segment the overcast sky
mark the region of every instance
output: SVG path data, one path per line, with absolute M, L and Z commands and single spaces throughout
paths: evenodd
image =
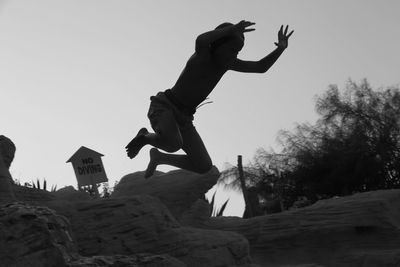
M 222 170 L 225 162 L 236 163 L 237 155 L 242 154 L 245 162 L 251 160 L 258 147 L 278 149 L 276 141 L 278 130 L 291 129 L 298 123 L 315 121 L 314 98 L 325 91 L 330 84 L 337 84 L 341 89 L 349 78 L 358 81 L 366 77 L 374 88 L 400 84 L 400 53 L 399 18 L 400 1 L 392 0 L 380 1 L 376 0 L 332 1 L 311 0 L 297 1 L 260 1 L 205 0 L 201 1 L 69 0 L 26 0 L 0 1 L 0 133 L 11 138 L 17 146 L 16 156 L 11 168 L 12 176 L 22 182 L 45 178 L 49 184 L 77 186 L 72 165 L 65 163 L 80 146 L 85 146 L 104 154 L 103 160 L 108 177 L 112 184 L 126 174 L 146 169 L 149 147 L 144 148 L 135 160 L 127 159 L 124 147 L 142 126 L 150 127 L 146 116 L 150 96 L 173 86 L 188 58 L 194 51 L 195 37 L 225 21 L 236 23 L 243 19 L 256 22 L 256 31 L 246 34 L 246 43 L 239 57 L 248 60 L 258 60 L 273 51 L 280 24 L 288 24 L 295 32 L 289 41 L 289 47 L 273 67 L 266 74 L 227 73 L 210 96 L 211 104 L 201 107 L 196 114 L 194 122 L 206 145 L 215 165 Z

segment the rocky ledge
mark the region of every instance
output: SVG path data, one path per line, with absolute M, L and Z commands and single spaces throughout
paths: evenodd
M 356 194 L 352 196 L 334 198 L 320 201 L 311 206 L 301 209 L 247 219 L 243 219 L 235 217 L 226 217 L 210 218 L 196 223 L 196 227 L 207 229 L 233 231 L 246 237 L 249 242 L 251 255 L 255 262 L 261 263 L 265 266 L 282 266 L 311 263 L 321 266 L 362 267 L 369 267 L 400 266 L 400 190 L 383 190 Z
M 25 201 L 0 206 L 0 266 L 14 267 L 25 266 L 54 266 L 81 267 L 98 266 L 219 267 L 237 266 L 248 267 L 315 267 L 319 266 L 364 267 L 400 266 L 400 190 L 389 190 L 361 193 L 346 197 L 327 199 L 305 208 L 246 219 L 235 217 L 210 218 L 210 208 L 203 198 L 205 192 L 215 184 L 218 173 L 216 169 L 208 174 L 197 175 L 183 171 L 174 171 L 145 180 L 142 172 L 126 176 L 110 199 L 92 200 L 71 188 L 55 193 L 45 193 L 40 197 L 32 190 L 15 190 L 17 198 Z

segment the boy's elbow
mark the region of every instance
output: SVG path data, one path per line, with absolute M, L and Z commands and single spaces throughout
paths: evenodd
M 260 74 L 266 73 L 268 69 L 264 68 L 255 68 L 250 71 L 249 72 Z
M 203 35 L 205 34 L 203 34 L 199 35 L 196 39 L 196 45 L 198 44 L 200 45 L 204 45 L 208 43 L 207 37 L 205 36 Z
M 254 72 L 256 73 L 260 73 L 261 74 L 265 73 L 269 70 L 270 66 L 261 61 L 259 61 L 255 63 L 253 67 L 254 68 Z
M 198 51 L 208 47 L 209 45 L 207 41 L 206 41 L 204 37 L 198 36 L 196 39 L 195 45 L 196 51 Z
M 266 73 L 270 68 L 270 66 L 266 66 L 268 67 L 263 67 L 261 68 L 259 73 Z

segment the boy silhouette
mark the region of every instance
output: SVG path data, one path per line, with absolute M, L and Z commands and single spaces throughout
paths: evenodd
M 145 178 L 152 176 L 158 165 L 166 164 L 198 173 L 206 173 L 212 168 L 212 162 L 204 144 L 193 124 L 193 116 L 197 108 L 207 97 L 215 87 L 221 78 L 228 70 L 251 73 L 265 73 L 276 61 L 288 46 L 288 38 L 292 35 L 293 31 L 288 34 L 288 25 L 283 31 L 283 24 L 278 33 L 278 41 L 274 44 L 278 47 L 265 57 L 258 61 L 246 61 L 236 58 L 244 45 L 244 33 L 256 30 L 250 27 L 256 23 L 243 20 L 236 24 L 224 23 L 213 30 L 202 34 L 196 38 L 195 53 L 191 56 L 173 88 L 159 93 L 155 96 L 150 97 L 151 102 L 147 116 L 155 133 L 151 133 L 143 127 L 126 147 L 126 151 L 129 158 L 134 158 L 143 146 L 149 144 L 153 146 L 150 152 L 150 161 L 145 173 Z M 187 155 L 168 154 L 179 150 L 183 150 Z M 170 153 L 160 152 L 158 148 Z

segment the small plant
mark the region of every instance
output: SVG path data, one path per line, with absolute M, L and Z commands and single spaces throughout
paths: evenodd
M 108 182 L 106 182 L 103 184 L 101 196 L 103 198 L 108 198 L 110 197 L 113 190 L 114 189 L 110 187 Z
M 222 216 L 225 209 L 229 200 L 228 198 L 221 207 L 222 208 L 218 209 L 215 206 L 215 198 L 216 192 L 214 192 L 214 193 L 211 200 L 210 205 L 212 208 L 211 216 L 216 217 L 220 217 Z
M 32 183 L 25 183 L 25 185 L 24 186 L 32 188 L 41 190 L 48 191 L 47 188 L 47 183 L 46 179 L 43 180 L 43 184 L 42 188 L 39 180 L 38 178 L 35 185 L 35 183 L 33 180 Z M 57 185 L 53 185 L 50 190 L 49 192 L 55 192 L 57 189 Z

